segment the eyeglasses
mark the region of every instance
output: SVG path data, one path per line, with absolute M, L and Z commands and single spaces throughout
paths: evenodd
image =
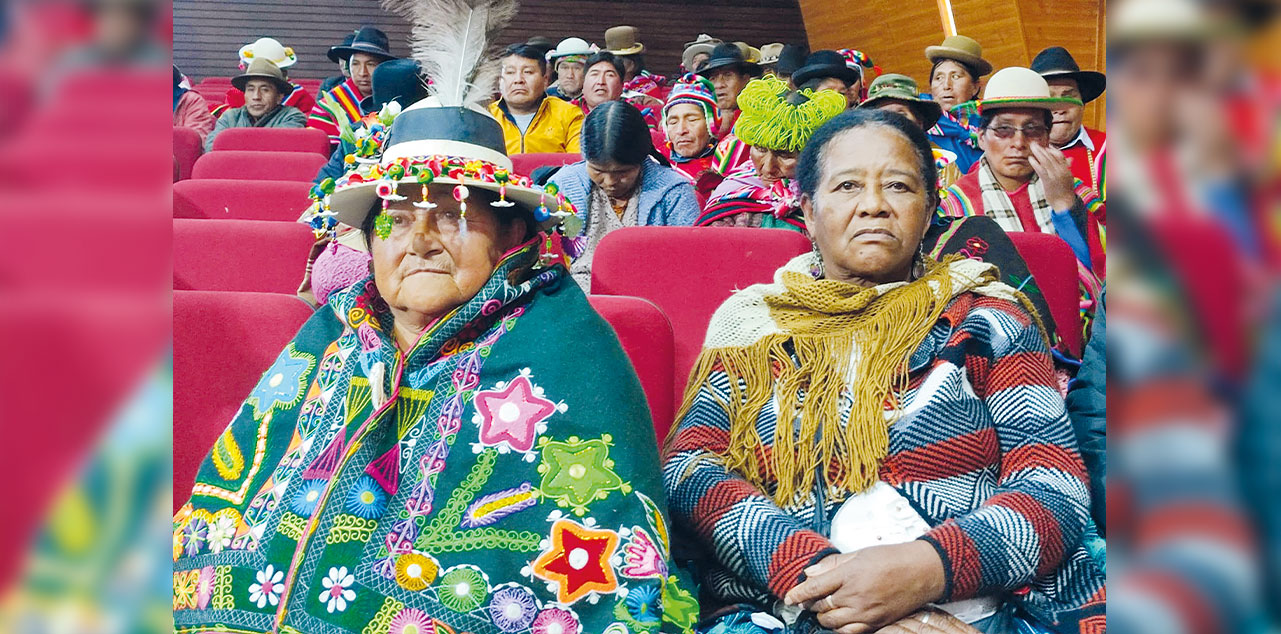
M 1048 136 L 1049 128 L 1043 125 L 1034 124 L 1026 126 L 1020 128 L 1006 125 L 998 126 L 991 126 L 987 128 L 1000 139 L 1009 139 L 1014 137 L 1017 132 L 1022 132 L 1025 138 L 1032 141 L 1045 140 Z

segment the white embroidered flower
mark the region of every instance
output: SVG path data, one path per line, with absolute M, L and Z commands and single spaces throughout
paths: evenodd
M 236 524 L 235 520 L 225 515 L 221 515 L 214 520 L 210 525 L 207 535 L 207 544 L 211 553 L 216 554 L 220 553 L 224 549 L 230 547 L 236 532 Z
M 335 568 L 331 567 L 326 578 L 322 580 L 323 589 L 318 598 L 322 603 L 326 603 L 327 611 L 330 613 L 346 611 L 348 602 L 354 600 L 356 593 L 349 588 L 354 582 L 354 575 L 350 574 L 345 566 Z
M 249 588 L 251 602 L 255 603 L 258 608 L 263 608 L 268 603 L 275 607 L 278 603 L 283 587 L 283 581 L 284 575 L 283 571 L 274 569 L 274 566 L 269 564 L 265 570 L 258 571 L 256 575 L 257 583 L 252 584 Z

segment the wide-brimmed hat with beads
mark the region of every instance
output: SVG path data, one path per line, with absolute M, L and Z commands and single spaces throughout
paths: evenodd
M 506 154 L 502 126 L 489 114 L 469 107 L 441 106 L 437 97 L 428 97 L 398 112 L 394 107 L 380 115 L 380 123 L 370 127 L 369 135 L 357 141 L 357 151 L 346 158 L 349 169 L 340 179 L 323 181 L 313 189 L 312 196 L 318 201 L 303 219 L 319 232 L 331 229 L 335 222 L 358 228 L 378 209 L 380 199 L 384 208 L 394 201 L 411 200 L 416 207 L 431 208 L 436 204 L 429 196 L 429 185 L 454 185 L 454 200 L 465 201 L 473 188 L 498 193 L 497 207 L 521 206 L 531 211 L 540 231 L 548 231 L 574 217 L 575 207 L 552 186 L 545 188 L 534 185 L 528 177 L 514 173 L 512 163 Z

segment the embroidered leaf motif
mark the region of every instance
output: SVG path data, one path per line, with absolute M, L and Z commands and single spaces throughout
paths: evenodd
M 236 480 L 243 474 L 244 462 L 243 455 L 229 427 L 215 442 L 212 453 L 212 459 L 219 476 L 228 481 Z

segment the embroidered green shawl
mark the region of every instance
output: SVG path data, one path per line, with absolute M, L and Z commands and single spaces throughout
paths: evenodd
M 531 273 L 537 250 L 529 246 L 504 259 L 480 294 L 431 327 L 410 353 L 401 357 L 388 335 L 392 318 L 369 280 L 339 293 L 305 325 L 262 378 L 200 468 L 190 502 L 174 517 L 174 619 L 176 631 L 349 633 L 420 632 L 640 633 L 689 631 L 698 606 L 670 569 L 666 508 L 653 429 L 640 384 L 612 332 L 561 267 Z

